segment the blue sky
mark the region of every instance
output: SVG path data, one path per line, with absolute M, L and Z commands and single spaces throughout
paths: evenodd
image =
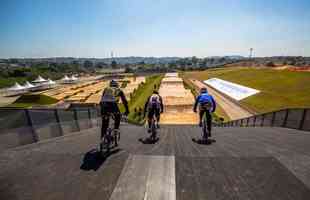
M 219 55 L 248 55 L 249 48 L 253 47 L 255 56 L 270 56 L 293 55 L 310 56 L 310 0 L 216 0 L 106 0 L 0 0 L 0 58 L 15 57 L 49 57 L 62 56 L 85 57 L 109 57 L 112 50 L 115 56 L 179 56 L 183 57 L 192 56 L 204 57 Z

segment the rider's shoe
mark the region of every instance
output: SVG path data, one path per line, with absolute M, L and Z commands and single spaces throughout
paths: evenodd
M 151 128 L 148 128 L 148 133 L 151 133 Z
M 160 125 L 158 123 L 157 126 L 158 130 L 160 127 Z
M 202 127 L 202 122 L 199 122 L 199 127 Z

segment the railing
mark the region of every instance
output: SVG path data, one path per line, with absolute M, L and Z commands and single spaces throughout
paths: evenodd
M 236 126 L 241 127 L 258 127 L 258 126 L 262 127 L 266 126 L 271 127 L 282 127 L 295 129 L 307 131 L 310 131 L 310 108 L 298 108 L 294 109 L 285 109 L 277 111 L 262 114 L 256 115 L 246 118 L 231 121 L 220 124 L 218 124 L 218 126 L 225 127 L 232 127 Z
M 65 135 L 72 132 L 78 132 L 83 129 L 88 129 L 100 125 L 100 116 L 99 107 L 87 107 L 89 108 L 63 109 L 22 109 L 0 108 L 0 150 L 18 146 L 37 142 L 42 140 Z

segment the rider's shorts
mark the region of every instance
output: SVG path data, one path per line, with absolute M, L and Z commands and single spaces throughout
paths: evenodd
M 151 119 L 154 115 L 154 113 L 157 118 L 160 114 L 160 109 L 156 108 L 150 108 L 148 112 L 148 118 Z
M 104 115 L 108 113 L 119 113 L 120 111 L 118 106 L 117 103 L 113 102 L 102 102 L 100 103 L 101 109 L 101 114 Z

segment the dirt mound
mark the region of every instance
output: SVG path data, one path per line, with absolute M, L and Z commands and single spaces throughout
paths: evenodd
M 178 74 L 173 74 L 166 74 L 166 77 L 162 81 L 161 86 L 159 90 L 160 95 L 162 96 L 165 107 L 165 111 L 161 119 L 161 124 L 196 124 L 198 119 L 196 114 L 192 110 L 192 106 L 195 100 L 190 90 L 185 89 L 183 83 L 183 78 L 178 78 Z
M 198 124 L 198 115 L 194 113 L 164 113 L 166 114 L 162 115 L 160 123 L 163 124 Z

